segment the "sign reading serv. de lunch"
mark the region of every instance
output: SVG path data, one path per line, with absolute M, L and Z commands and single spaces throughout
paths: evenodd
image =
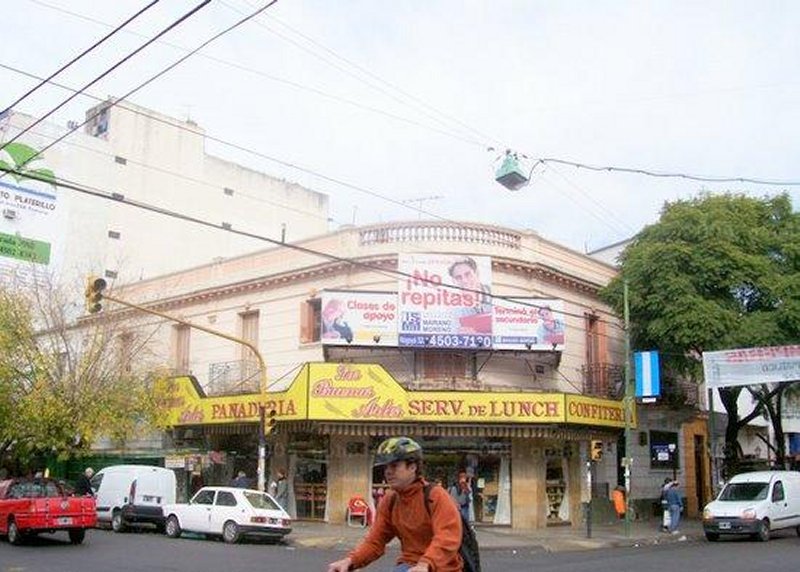
M 428 253 L 401 253 L 398 262 L 398 270 L 403 274 L 398 281 L 398 316 L 399 346 L 442 348 L 490 348 L 492 343 L 491 259 L 486 257 Z

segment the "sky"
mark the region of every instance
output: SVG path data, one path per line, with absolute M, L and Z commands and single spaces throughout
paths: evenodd
M 800 3 L 791 1 L 630 1 L 280 0 L 261 15 L 230 32 L 132 96 L 132 102 L 181 119 L 191 118 L 212 136 L 256 153 L 209 141 L 206 151 L 330 195 L 331 231 L 345 224 L 427 219 L 488 223 L 536 233 L 579 251 L 593 250 L 626 239 L 656 220 L 666 201 L 692 198 L 700 192 L 741 192 L 758 197 L 789 191 L 796 208 L 800 201 L 800 186 L 705 182 L 584 169 L 556 163 L 537 164 L 528 186 L 512 192 L 494 182 L 494 173 L 506 148 L 525 156 L 527 170 L 543 157 L 589 165 L 622 167 L 678 174 L 800 182 L 800 33 Z M 46 77 L 146 4 L 145 0 L 86 1 L 75 0 L 4 0 L 0 62 L 0 107 L 4 108 L 36 83 L 10 68 Z M 267 1 L 214 0 L 207 6 L 87 91 L 98 96 L 121 96 Z M 193 7 L 201 0 L 162 0 L 126 28 L 58 77 L 58 82 L 80 87 Z M 14 110 L 40 116 L 67 97 L 61 89 L 46 86 L 19 103 Z M 80 97 L 54 114 L 52 121 L 80 120 L 95 101 Z

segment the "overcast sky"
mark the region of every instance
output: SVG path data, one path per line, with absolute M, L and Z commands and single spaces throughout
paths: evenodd
M 552 157 L 588 164 L 702 175 L 800 181 L 800 64 L 800 2 L 788 1 L 593 1 L 281 0 L 261 16 L 230 33 L 132 97 L 133 102 L 179 118 L 191 117 L 211 135 L 320 174 L 325 178 L 215 143 L 207 151 L 329 194 L 333 230 L 342 224 L 431 218 L 492 223 L 536 232 L 583 252 L 625 239 L 656 219 L 665 201 L 691 197 L 703 189 L 713 192 L 742 191 L 757 197 L 789 190 L 797 207 L 800 188 L 736 183 L 717 184 L 616 173 L 597 173 L 553 164 L 535 169 L 530 185 L 513 193 L 494 183 L 493 173 L 502 150 L 509 147 L 532 158 Z M 4 0 L 0 64 L 46 76 L 145 4 L 146 0 Z M 90 91 L 99 96 L 120 96 L 186 53 L 177 47 L 192 48 L 263 3 L 252 0 L 216 0 L 165 38 L 171 45 L 153 45 Z M 128 28 L 137 34 L 121 33 L 59 78 L 68 85 L 80 86 L 183 13 L 200 0 L 163 0 Z M 47 87 L 16 106 L 18 111 L 41 115 L 63 99 L 64 91 Z M 0 108 L 34 84 L 20 74 L 0 68 Z M 59 123 L 81 118 L 94 101 L 81 98 L 54 116 Z

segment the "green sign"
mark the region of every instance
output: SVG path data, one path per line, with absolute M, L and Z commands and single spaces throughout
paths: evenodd
M 0 233 L 0 256 L 22 260 L 42 264 L 48 264 L 50 260 L 51 245 L 47 242 L 30 239 L 15 235 Z

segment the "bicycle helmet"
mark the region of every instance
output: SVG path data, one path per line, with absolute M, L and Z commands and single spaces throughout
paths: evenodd
M 393 437 L 383 441 L 378 447 L 376 451 L 375 466 L 381 466 L 400 461 L 420 461 L 422 458 L 422 448 L 417 442 L 407 437 Z

